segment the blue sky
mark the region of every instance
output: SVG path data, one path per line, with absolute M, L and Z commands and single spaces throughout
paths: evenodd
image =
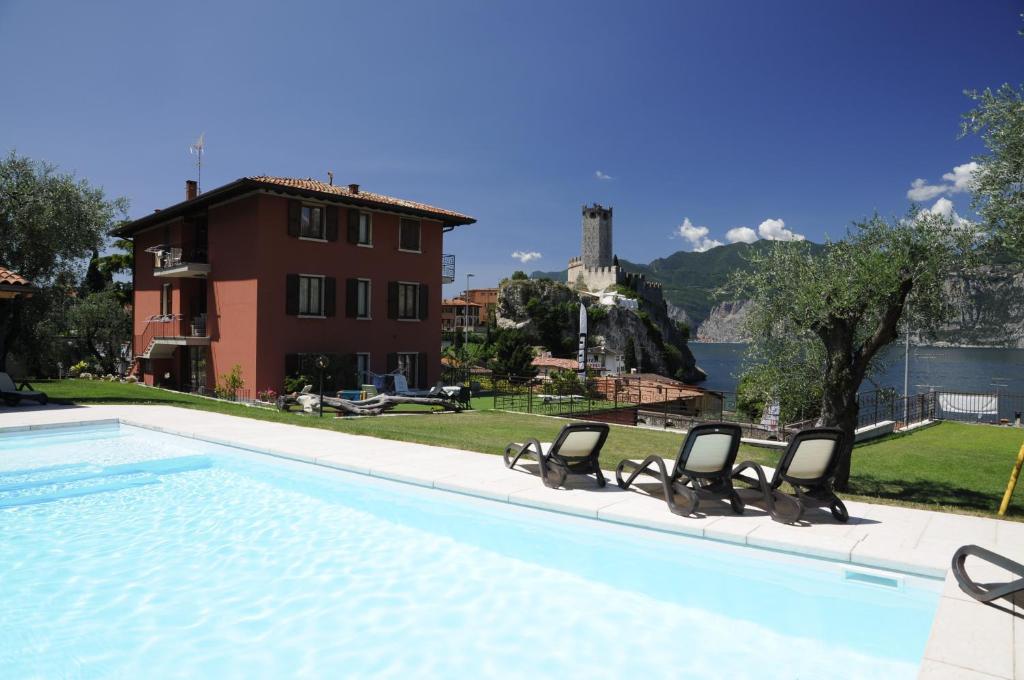
M 642 263 L 680 250 L 706 246 L 739 226 L 774 235 L 841 236 L 850 221 L 873 213 L 900 214 L 909 207 L 907 192 L 918 177 L 924 204 L 968 214 L 969 199 L 952 172 L 981 150 L 976 139 L 957 140 L 959 117 L 970 106 L 962 90 L 1020 81 L 1024 70 L 1024 40 L 1016 35 L 1024 4 L 1007 0 L 902 2 L 876 0 L 755 2 L 275 2 L 53 2 L 0 0 L 0 63 L 4 63 L 0 148 L 54 162 L 131 201 L 132 217 L 181 200 L 184 180 L 195 175 L 187 145 L 205 131 L 207 143 L 202 185 L 208 189 L 252 173 L 323 178 L 333 169 L 336 181 L 468 212 L 480 222 L 449 235 L 445 250 L 456 254 L 460 288 L 468 271 L 478 274 L 473 285 L 491 284 L 517 268 L 555 270 L 579 250 L 579 206 L 592 200 L 615 206 L 615 252 Z M 511 253 L 541 253 L 523 265 Z

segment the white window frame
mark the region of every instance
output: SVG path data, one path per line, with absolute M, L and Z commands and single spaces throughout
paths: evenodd
M 421 389 L 424 387 L 417 384 L 419 369 L 419 352 L 397 352 L 397 369 L 402 372 L 405 376 L 410 389 Z M 406 371 L 402 370 L 403 364 L 402 358 L 412 356 L 412 363 L 415 370 L 409 375 Z
M 359 226 L 357 232 L 357 238 L 356 245 L 360 247 L 369 248 L 373 248 L 373 218 L 372 213 L 366 212 L 359 212 Z M 364 216 L 366 220 L 366 225 L 367 241 L 360 240 Z
M 372 354 L 368 352 L 356 352 L 356 366 L 357 380 L 360 387 L 364 384 L 372 384 L 372 376 L 369 374 L 372 373 L 371 364 Z M 359 357 L 365 357 L 365 368 L 360 376 L 359 361 Z
M 421 285 L 419 282 L 397 281 L 399 287 L 398 294 L 398 313 L 397 320 L 405 322 L 420 321 L 420 289 Z M 411 317 L 403 317 L 401 305 L 402 291 L 402 286 L 415 286 L 414 307 L 414 315 Z
M 299 311 L 298 318 L 322 319 L 326 318 L 325 309 L 325 275 L 299 273 Z M 303 305 L 302 286 L 302 282 L 303 278 L 316 278 L 320 280 L 320 302 L 319 306 L 320 312 L 319 314 L 306 313 L 302 312 Z
M 299 229 L 299 239 L 302 240 L 318 242 L 327 242 L 326 225 L 326 207 L 320 204 L 308 203 L 302 203 L 300 208 Z M 310 219 L 312 219 L 312 210 L 319 210 L 320 218 L 320 237 L 310 236 L 302 234 L 302 218 L 303 214 L 307 209 L 310 210 Z
M 357 302 L 356 319 L 365 321 L 368 320 L 372 320 L 372 280 L 365 278 L 357 278 Z M 366 314 L 363 316 L 359 315 L 360 290 L 362 282 L 366 284 L 366 301 L 365 308 Z
M 422 220 L 415 218 L 409 218 L 399 217 L 398 234 L 398 250 L 403 252 L 422 254 Z M 407 222 L 416 222 L 418 229 L 418 249 L 413 250 L 404 248 L 402 246 L 402 223 Z

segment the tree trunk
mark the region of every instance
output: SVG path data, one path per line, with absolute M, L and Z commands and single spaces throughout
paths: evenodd
M 442 396 L 434 397 L 413 397 L 397 395 L 379 395 L 367 400 L 356 401 L 337 398 L 324 395 L 322 403 L 352 415 L 379 415 L 399 404 L 413 404 L 441 406 L 445 409 L 458 412 L 462 410 L 461 405 L 453 399 Z M 278 400 L 277 404 L 282 410 L 288 406 L 297 402 L 296 396 L 288 395 L 282 395 Z
M 820 426 L 839 427 L 844 433 L 844 443 L 840 455 L 840 460 L 835 480 L 836 490 L 847 491 L 849 487 L 849 482 L 854 434 L 857 426 L 859 406 L 856 398 L 859 382 L 848 381 L 844 384 L 835 386 L 826 386 L 822 401 L 822 411 L 818 422 Z

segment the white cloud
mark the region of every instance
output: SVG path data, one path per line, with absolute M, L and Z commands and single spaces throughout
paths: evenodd
M 613 177 L 605 173 L 598 169 L 595 173 L 595 178 L 599 180 L 603 180 L 605 181 L 614 179 Z
M 917 178 L 911 182 L 911 187 L 906 194 L 908 199 L 916 202 L 927 201 L 946 192 L 948 188 L 944 185 L 929 185 L 924 178 Z
M 703 252 L 715 247 L 723 245 L 720 241 L 708 238 L 709 230 L 707 226 L 697 226 L 693 224 L 689 218 L 684 218 L 683 224 L 678 227 L 674 235 L 684 239 L 690 243 L 694 252 Z
M 801 241 L 805 240 L 805 236 L 794 232 L 786 228 L 784 220 L 770 218 L 763 221 L 758 228 L 758 233 L 760 237 L 766 240 L 791 241 Z
M 952 182 L 952 186 L 949 190 L 950 193 L 958 193 L 968 191 L 972 188 L 973 176 L 975 172 L 979 169 L 979 164 L 974 161 L 954 167 L 952 171 L 943 175 L 943 179 L 949 182 Z
M 729 243 L 738 243 L 736 242 L 752 243 L 758 240 L 757 232 L 748 227 L 742 226 L 740 227 L 732 228 L 726 232 L 726 238 Z
M 932 214 L 950 218 L 956 215 L 954 204 L 949 198 L 942 197 L 935 202 L 932 207 L 926 210 Z
M 518 259 L 521 263 L 525 264 L 531 261 L 541 259 L 542 255 L 540 252 L 532 251 L 514 251 L 511 255 L 513 258 Z
M 974 174 L 979 168 L 979 164 L 973 161 L 953 167 L 953 171 L 942 174 L 942 178 L 946 182 L 941 184 L 928 184 L 924 178 L 918 178 L 912 181 L 911 186 L 906 195 L 909 200 L 917 202 L 928 201 L 939 196 L 965 192 L 971 190 Z

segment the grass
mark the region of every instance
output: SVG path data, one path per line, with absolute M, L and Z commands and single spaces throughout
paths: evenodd
M 850 493 L 843 498 L 994 516 L 1018 451 L 1024 441 L 1024 430 L 946 422 L 924 429 L 856 446 L 853 457 Z M 494 410 L 491 397 L 474 398 L 472 411 L 450 414 L 357 418 L 320 418 L 217 401 L 191 395 L 127 384 L 96 381 L 67 380 L 36 384 L 55 401 L 80 404 L 146 403 L 172 405 L 270 421 L 501 455 L 506 443 L 530 436 L 549 442 L 567 419 Z M 605 469 L 613 469 L 620 460 L 655 453 L 673 457 L 682 439 L 679 433 L 613 426 L 601 458 Z M 740 459 L 776 465 L 779 455 L 777 451 L 742 445 Z M 1024 497 L 1012 503 L 1007 518 L 1024 520 Z

